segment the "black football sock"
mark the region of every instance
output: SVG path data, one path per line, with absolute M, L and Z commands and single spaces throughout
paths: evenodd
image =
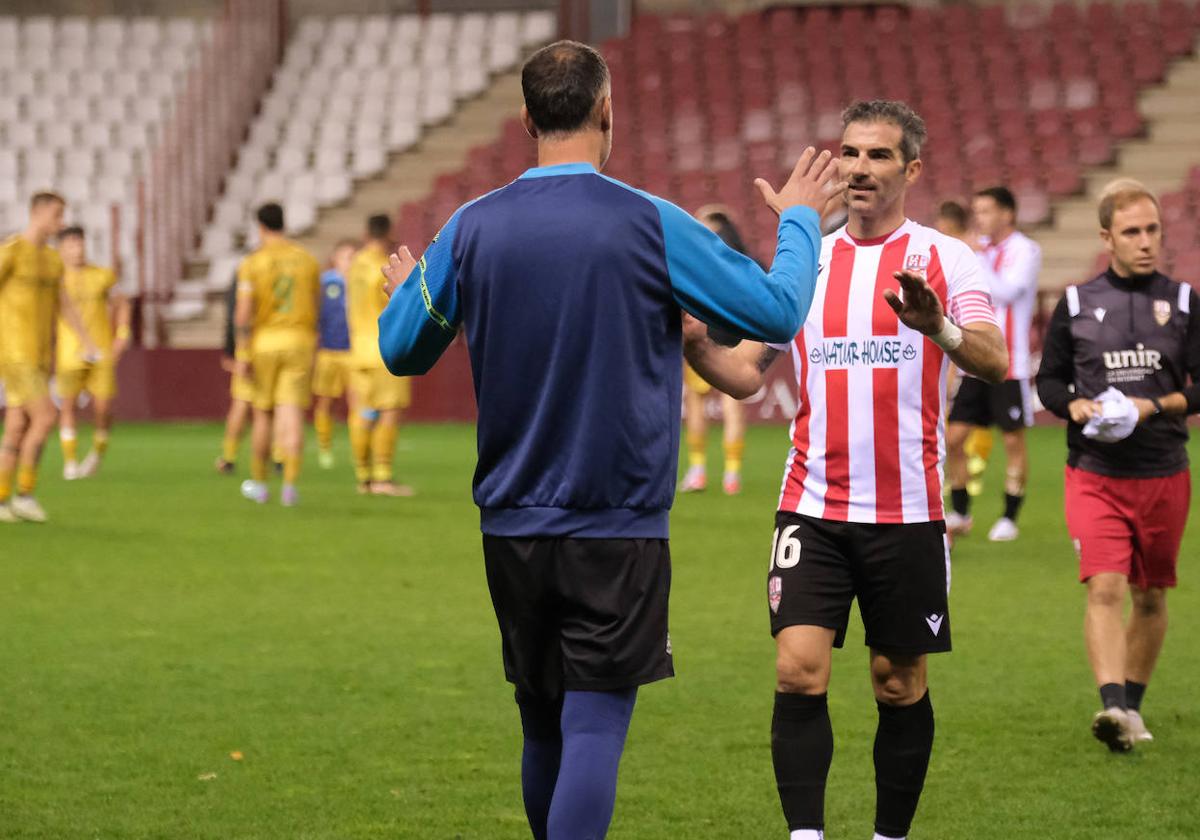
M 1104 709 L 1114 708 L 1127 709 L 1126 685 L 1115 683 L 1108 683 L 1100 686 L 1099 691 L 1102 703 Z
M 1024 499 L 1024 495 L 1013 495 L 1005 492 L 1004 499 L 1005 503 L 1004 512 L 1004 516 L 1015 523 Z
M 922 792 L 934 740 L 934 714 L 928 691 L 920 700 L 908 706 L 892 706 L 877 702 L 879 721 L 874 747 L 874 760 L 876 772 L 877 802 L 875 832 L 888 837 L 903 837 L 907 835 Z
M 970 502 L 970 496 L 966 488 L 951 488 L 951 503 L 953 511 L 962 516 L 966 516 L 969 514 Z
M 833 735 L 826 694 L 806 695 L 776 692 L 771 737 L 772 755 L 778 791 L 789 831 L 801 829 L 823 829 L 825 787 L 833 753 Z
M 1140 708 L 1147 685 L 1143 683 L 1139 683 L 1127 680 L 1124 687 L 1125 691 L 1126 709 L 1140 712 Z

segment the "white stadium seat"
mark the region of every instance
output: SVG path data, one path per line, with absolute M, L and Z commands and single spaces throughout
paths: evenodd
M 389 153 L 405 151 L 420 142 L 424 127 L 449 119 L 461 101 L 478 95 L 488 88 L 492 74 L 508 72 L 518 66 L 524 47 L 554 37 L 555 16 L 493 13 L 414 15 L 338 15 L 300 20 L 238 155 L 236 167 L 226 179 L 223 196 L 214 209 L 209 229 L 233 234 L 232 248 L 247 230 L 247 209 L 264 200 L 282 201 L 289 233 L 297 234 L 314 226 L 318 209 L 342 203 L 350 197 L 356 179 L 374 178 L 387 167 Z M 226 242 L 221 233 L 204 242 L 206 250 Z

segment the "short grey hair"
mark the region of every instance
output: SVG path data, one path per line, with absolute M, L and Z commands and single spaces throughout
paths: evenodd
M 904 102 L 893 100 L 867 100 L 855 102 L 845 109 L 842 114 L 844 128 L 855 122 L 888 122 L 900 128 L 902 132 L 900 150 L 906 164 L 920 157 L 921 148 L 928 136 L 924 120 Z

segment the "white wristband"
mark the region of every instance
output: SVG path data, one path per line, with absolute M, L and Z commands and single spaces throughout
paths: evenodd
M 950 352 L 958 348 L 963 343 L 963 334 L 961 329 L 948 318 L 944 318 L 944 324 L 941 330 L 937 333 L 929 336 L 929 339 L 945 351 Z

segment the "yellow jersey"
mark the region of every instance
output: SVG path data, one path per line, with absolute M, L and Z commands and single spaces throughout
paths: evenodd
M 388 304 L 388 298 L 383 289 L 385 280 L 380 270 L 388 263 L 388 255 L 384 249 L 374 244 L 368 244 L 356 254 L 347 275 L 347 318 L 351 341 L 352 365 L 358 369 L 384 367 L 379 348 L 378 319 Z
M 238 269 L 237 296 L 250 296 L 254 301 L 251 351 L 255 353 L 315 348 L 320 300 L 319 262 L 299 244 L 288 240 L 279 240 L 264 245 L 244 259 Z
M 113 337 L 109 309 L 109 292 L 118 280 L 111 270 L 92 265 L 86 265 L 78 269 L 66 269 L 63 278 L 63 286 L 79 314 L 85 329 L 101 355 L 101 362 L 110 362 Z M 76 331 L 60 316 L 58 321 L 57 344 L 57 367 L 61 370 L 77 369 L 85 366 L 83 343 Z
M 54 324 L 58 309 L 63 269 L 63 263 L 57 251 L 48 245 L 38 246 L 17 234 L 0 244 L 0 364 L 18 364 L 49 368 L 51 362 Z

